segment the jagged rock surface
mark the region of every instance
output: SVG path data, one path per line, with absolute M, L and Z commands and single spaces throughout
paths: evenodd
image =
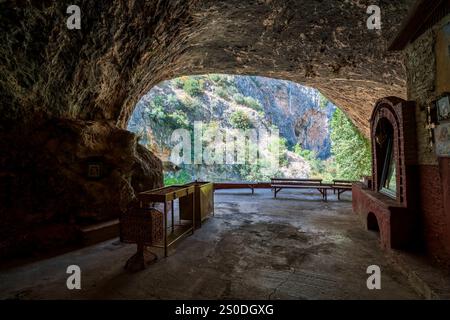
M 2 197 L 0 220 L 1 229 L 0 246 L 0 257 L 6 255 L 16 247 L 23 249 L 38 244 L 37 238 L 51 237 L 46 241 L 55 245 L 76 237 L 77 226 L 117 218 L 135 199 L 136 192 L 162 186 L 162 162 L 150 152 L 138 144 L 136 136 L 128 131 L 117 128 L 113 123 L 106 121 L 86 121 L 62 119 L 41 120 L 35 119 L 34 126 L 12 132 L 0 142 L 0 149 L 15 153 L 0 156 Z M 88 171 L 91 164 L 101 165 L 100 177 L 90 177 Z M 53 235 L 42 231 L 42 226 L 56 230 Z M 39 236 L 34 237 L 35 231 Z
M 164 1 L 113 1 L 97 0 L 80 3 L 82 18 L 81 30 L 67 30 L 66 25 L 66 8 L 72 3 L 68 1 L 49 2 L 19 1 L 1 2 L 0 7 L 1 47 L 0 87 L 3 119 L 32 118 L 35 111 L 42 110 L 54 116 L 91 120 L 98 119 L 112 119 L 124 128 L 136 103 L 151 87 L 163 80 L 186 74 L 224 73 L 261 75 L 290 80 L 318 88 L 339 107 L 346 111 L 360 129 L 367 135 L 370 112 L 375 101 L 384 96 L 394 95 L 405 97 L 405 75 L 400 55 L 386 53 L 387 42 L 394 34 L 413 0 L 394 0 L 381 3 L 382 31 L 367 30 L 367 8 L 373 2 L 356 0 L 346 1 L 292 1 L 280 0 L 262 1 L 214 0 Z

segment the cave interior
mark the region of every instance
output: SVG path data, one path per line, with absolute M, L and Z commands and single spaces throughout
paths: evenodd
M 25 298 L 65 297 L 90 298 L 127 297 L 150 298 L 301 298 L 377 298 L 450 297 L 450 287 L 442 281 L 427 281 L 431 279 L 450 279 L 450 135 L 450 115 L 439 115 L 450 94 L 450 6 L 448 1 L 399 0 L 381 3 L 382 27 L 374 30 L 365 26 L 369 15 L 361 1 L 216 1 L 85 1 L 80 5 L 81 29 L 67 27 L 69 1 L 59 1 L 4 1 L 0 3 L 0 224 L 1 298 L 9 298 L 32 286 Z M 291 81 L 316 88 L 347 115 L 372 145 L 372 175 L 353 185 L 341 202 L 331 197 L 329 207 L 320 199 L 308 193 L 305 200 L 288 191 L 293 200 L 273 200 L 268 183 L 257 184 L 250 194 L 233 190 L 230 186 L 212 187 L 211 217 L 202 222 L 167 257 L 157 248 L 157 262 L 144 267 L 147 247 L 139 246 L 135 263 L 142 273 L 131 273 L 123 270 L 125 263 L 136 250 L 134 244 L 125 245 L 118 240 L 123 216 L 144 207 L 151 197 L 141 194 L 163 187 L 163 163 L 150 151 L 138 143 L 138 137 L 125 129 L 139 99 L 158 83 L 181 76 L 213 73 L 263 76 Z M 390 276 L 384 293 L 364 293 L 356 281 L 343 296 L 335 279 L 329 291 L 310 290 L 303 286 L 307 277 L 295 271 L 316 268 L 332 279 L 326 261 L 345 261 L 338 276 L 348 279 L 372 258 L 390 270 L 386 255 L 393 255 L 405 273 L 425 274 L 419 285 L 411 285 Z M 59 289 L 57 276 L 46 290 L 39 285 L 43 275 L 68 266 L 73 261 L 86 266 L 88 280 L 101 288 L 75 293 Z M 143 226 L 168 226 L 158 215 L 150 215 L 132 231 L 140 234 L 140 244 L 152 242 Z M 193 194 L 190 202 L 179 201 L 180 217 L 192 215 L 195 208 L 185 209 L 196 202 Z M 190 274 L 187 280 L 164 279 L 168 273 L 186 272 Z M 319 229 L 337 236 L 325 239 L 301 228 Z M 119 274 L 135 285 L 135 291 L 118 280 Z M 96 260 L 97 255 L 115 262 L 107 267 Z M 373 250 L 365 260 L 353 254 L 365 250 Z M 182 291 L 175 288 L 180 283 L 191 289 Z M 417 293 L 409 287 L 428 287 Z M 317 211 L 317 222 L 307 213 Z M 139 282 L 148 284 L 152 290 L 143 289 Z M 284 276 L 293 277 L 291 282 L 283 282 Z M 263 277 L 268 267 L 272 276 Z M 354 245 L 338 240 L 342 236 Z M 215 269 L 205 267 L 209 262 Z

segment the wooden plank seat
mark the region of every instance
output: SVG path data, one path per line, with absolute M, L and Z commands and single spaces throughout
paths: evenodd
M 222 183 L 214 183 L 214 190 L 229 189 L 251 189 L 253 195 L 254 193 L 254 189 L 271 188 L 271 184 L 267 182 L 226 182 Z
M 340 195 L 345 192 L 347 191 L 351 191 L 352 190 L 352 186 L 353 184 L 358 182 L 359 181 L 348 180 L 344 180 L 334 179 L 331 185 L 333 189 L 333 193 L 336 194 L 337 191 L 339 201 L 340 199 Z
M 324 201 L 327 201 L 328 190 L 332 190 L 334 188 L 328 184 L 323 184 L 322 179 L 292 179 L 276 178 L 272 178 L 271 183 L 272 191 L 274 191 L 274 197 L 276 198 L 278 193 L 283 189 L 314 189 L 318 190 L 321 194 Z

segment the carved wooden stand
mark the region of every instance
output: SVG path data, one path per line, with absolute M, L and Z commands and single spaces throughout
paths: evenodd
M 161 212 L 153 208 L 133 208 L 121 217 L 121 226 L 120 233 L 121 241 L 127 243 L 133 243 L 137 244 L 137 252 L 126 261 L 125 270 L 132 272 L 136 272 L 144 269 L 155 262 L 156 262 L 157 258 L 156 254 L 150 252 L 147 246 L 150 246 L 157 242 L 162 240 L 163 236 L 163 217 Z

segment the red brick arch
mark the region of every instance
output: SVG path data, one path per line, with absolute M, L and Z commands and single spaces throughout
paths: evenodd
M 379 226 L 381 245 L 386 248 L 403 248 L 418 240 L 419 236 L 417 232 L 417 213 L 418 201 L 417 188 L 413 187 L 417 184 L 417 162 L 416 143 L 415 104 L 396 97 L 388 97 L 380 100 L 376 103 L 370 120 L 373 164 L 372 172 L 373 178 L 372 188 L 368 189 L 361 185 L 353 185 L 353 210 L 359 214 L 369 230 L 369 217 L 373 228 L 374 216 Z M 379 192 L 381 181 L 379 171 L 382 167 L 379 162 L 385 159 L 378 154 L 375 138 L 376 131 L 381 121 L 386 121 L 392 126 L 393 142 L 393 150 L 396 164 L 397 176 L 397 192 L 395 200 Z
M 371 122 L 372 157 L 372 168 L 373 186 L 375 191 L 379 190 L 381 186 L 380 175 L 379 168 L 381 167 L 378 162 L 381 156 L 377 154 L 378 151 L 376 145 L 375 137 L 376 131 L 380 123 L 385 118 L 393 128 L 394 141 L 394 145 L 393 147 L 396 165 L 397 178 L 397 189 L 396 200 L 402 203 L 406 200 L 405 188 L 403 187 L 404 177 L 404 166 L 405 162 L 403 148 L 403 135 L 402 114 L 396 110 L 398 106 L 407 102 L 401 98 L 393 97 L 388 97 L 382 99 L 377 102 L 373 111 L 370 122 Z

